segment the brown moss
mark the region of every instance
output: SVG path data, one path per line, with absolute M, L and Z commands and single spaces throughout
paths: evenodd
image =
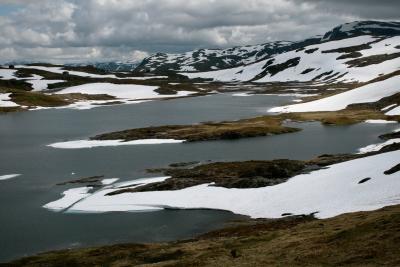
M 121 139 L 126 141 L 151 138 L 160 139 L 172 139 L 185 140 L 188 142 L 227 139 L 234 139 L 288 133 L 299 131 L 300 129 L 284 126 L 283 122 L 287 120 L 300 121 L 319 121 L 326 125 L 348 125 L 358 123 L 370 119 L 379 119 L 396 120 L 400 121 L 400 116 L 389 116 L 385 115 L 379 110 L 369 108 L 354 106 L 356 107 L 350 107 L 344 110 L 328 112 L 309 112 L 291 113 L 258 117 L 254 118 L 228 122 L 212 123 L 206 123 L 191 125 L 175 125 L 140 128 L 126 130 L 98 135 L 91 138 L 93 140 L 112 140 Z
M 253 119 L 243 120 L 231 122 L 211 123 L 207 123 L 192 125 L 176 125 L 140 128 L 109 133 L 98 135 L 92 138 L 94 140 L 111 140 L 122 139 L 126 141 L 132 140 L 152 138 L 161 139 L 165 138 L 170 139 L 176 139 L 185 140 L 189 142 L 210 140 L 227 139 L 236 139 L 246 137 L 252 137 L 286 133 L 298 131 L 296 128 L 286 127 L 281 125 L 282 121 L 280 118 L 274 117 L 264 117 Z
M 273 160 L 269 161 L 254 161 L 232 162 L 219 162 L 199 165 L 192 168 L 169 168 L 161 170 L 166 176 L 172 177 L 162 182 L 148 184 L 134 188 L 127 188 L 115 190 L 107 195 L 113 195 L 131 192 L 160 191 L 165 190 L 177 190 L 197 185 L 208 183 L 214 183 L 214 186 L 219 186 L 227 188 L 254 188 L 275 185 L 286 181 L 290 178 L 300 173 L 305 169 L 307 164 L 305 162 L 293 160 Z
M 5 114 L 13 112 L 21 111 L 25 110 L 20 107 L 0 107 L 0 114 Z

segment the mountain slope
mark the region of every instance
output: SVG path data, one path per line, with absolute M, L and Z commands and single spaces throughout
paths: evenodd
M 147 71 L 153 72 L 172 71 L 204 71 L 224 69 L 240 65 L 253 63 L 264 58 L 276 53 L 292 50 L 305 45 L 306 44 L 312 44 L 318 42 L 319 38 L 313 38 L 300 42 L 291 42 L 283 41 L 273 42 L 257 45 L 240 46 L 226 49 L 201 49 L 180 54 L 176 54 L 158 53 L 147 58 L 135 69 L 138 71 L 144 72 Z
M 213 49 L 203 49 L 181 54 L 167 54 L 159 53 L 145 59 L 135 70 L 141 71 L 180 71 L 191 78 L 209 78 L 222 81 L 248 81 L 252 80 L 260 82 L 279 81 L 307 81 L 314 80 L 365 81 L 374 78 L 381 73 L 389 73 L 398 69 L 400 52 L 400 22 L 393 22 L 362 21 L 349 23 L 338 26 L 326 33 L 321 37 L 316 37 L 298 42 L 276 42 L 253 46 L 237 47 L 223 50 Z M 371 72 L 376 72 L 376 76 L 371 78 Z
M 378 37 L 367 35 L 334 41 L 330 41 L 315 45 L 306 46 L 301 51 L 295 50 L 279 54 L 253 64 L 218 71 L 193 73 L 181 73 L 191 78 L 208 78 L 221 81 L 247 81 L 264 82 L 305 81 L 342 82 L 365 82 L 378 77 L 383 74 L 388 74 L 400 69 L 400 36 L 388 37 Z

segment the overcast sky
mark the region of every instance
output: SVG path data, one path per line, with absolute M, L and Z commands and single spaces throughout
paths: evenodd
M 379 20 L 400 20 L 400 0 L 219 0 L 0 0 L 0 61 L 23 60 L 60 63 L 81 61 L 138 60 L 153 52 L 181 52 L 199 48 L 221 48 L 239 45 L 255 44 L 278 40 L 297 40 L 315 35 L 321 34 L 339 24 L 356 20 L 374 19 Z

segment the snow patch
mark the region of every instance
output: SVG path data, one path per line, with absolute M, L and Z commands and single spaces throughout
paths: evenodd
M 365 123 L 378 124 L 386 124 L 397 123 L 397 121 L 391 121 L 379 119 L 375 120 L 366 120 Z
M 120 179 L 118 178 L 106 178 L 108 179 L 104 179 L 100 182 L 104 185 L 109 185 L 114 183 Z
M 381 109 L 381 111 L 385 111 L 394 107 L 398 105 L 397 104 L 394 104 L 387 106 Z
M 74 149 L 89 148 L 98 147 L 113 146 L 136 145 L 141 145 L 164 144 L 168 144 L 181 143 L 186 140 L 166 139 L 143 139 L 128 141 L 118 139 L 116 140 L 79 140 L 63 142 L 59 142 L 47 145 L 47 146 L 55 148 L 66 149 Z
M 6 80 L 15 79 L 19 79 L 15 76 L 15 72 L 18 70 L 12 69 L 0 69 L 0 78 Z
M 391 116 L 396 115 L 400 115 L 400 107 L 397 107 L 391 110 L 384 114 L 387 115 L 393 115 Z
M 0 175 L 0 181 L 2 180 L 6 180 L 14 178 L 19 176 L 22 174 L 9 174 L 5 175 Z
M 65 80 L 45 80 L 47 79 L 42 80 L 43 77 L 42 77 L 38 75 L 34 74 L 32 78 L 29 78 L 32 80 L 27 80 L 27 82 L 31 84 L 33 89 L 33 91 L 40 91 L 48 89 L 48 85 L 58 83 L 65 82 Z
M 10 101 L 11 99 L 9 96 L 12 94 L 10 93 L 0 93 L 0 107 L 14 107 L 21 106 L 12 101 Z

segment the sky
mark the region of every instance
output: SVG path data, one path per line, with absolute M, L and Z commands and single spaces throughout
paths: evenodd
M 280 40 L 294 41 L 321 34 L 340 24 L 357 20 L 400 20 L 400 0 L 221 0 L 0 0 L 0 62 L 19 61 L 63 63 L 119 61 L 138 61 L 152 53 L 159 52 L 175 53 L 188 51 L 199 48 L 223 48 L 241 45 L 256 44 Z

